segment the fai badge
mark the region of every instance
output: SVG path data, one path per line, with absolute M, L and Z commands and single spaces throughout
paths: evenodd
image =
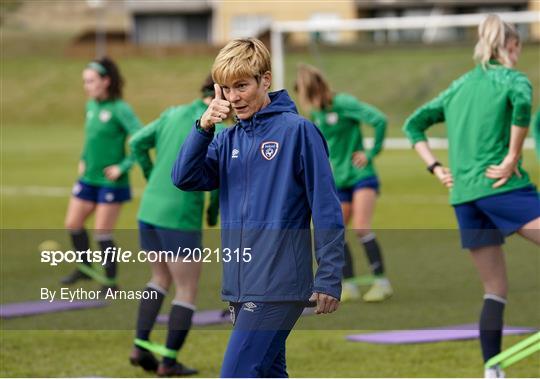
M 339 118 L 337 113 L 333 112 L 331 112 L 326 115 L 326 123 L 330 125 L 334 125 L 337 124 Z
M 112 115 L 110 111 L 106 110 L 102 110 L 99 114 L 99 118 L 101 122 L 105 123 L 109 121 L 110 120 Z
M 277 155 L 279 147 L 279 143 L 277 142 L 270 141 L 266 142 L 262 142 L 260 150 L 262 155 L 266 160 L 271 160 Z

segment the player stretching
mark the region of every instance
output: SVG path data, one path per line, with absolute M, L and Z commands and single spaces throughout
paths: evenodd
M 480 339 L 484 362 L 501 352 L 503 316 L 507 295 L 507 277 L 504 256 L 501 246 L 506 236 L 516 233 L 540 245 L 540 203 L 536 189 L 531 183 L 527 174 L 521 167 L 521 152 L 530 121 L 532 91 L 530 82 L 525 75 L 513 69 L 518 60 L 521 47 L 519 34 L 513 26 L 504 22 L 496 15 L 490 15 L 479 25 L 479 38 L 474 55 L 479 64 L 473 69 L 454 82 L 436 98 L 419 108 L 406 122 L 403 129 L 428 168 L 450 191 L 450 202 L 454 208 L 460 230 L 463 247 L 469 249 L 485 291 L 484 301 L 479 323 Z M 444 167 L 436 158 L 430 149 L 426 137 L 425 132 L 432 124 L 446 122 L 449 145 L 450 168 Z M 504 377 L 500 367 L 486 368 L 485 377 Z
M 202 99 L 195 99 L 192 103 L 169 108 L 156 120 L 137 132 L 130 141 L 131 150 L 139 163 L 148 182 L 142 198 L 138 215 L 141 249 L 148 251 L 172 251 L 173 255 L 161 256 L 159 261 L 151 263 L 152 277 L 144 291 L 152 292 L 156 297 L 141 300 L 138 313 L 135 346 L 130 357 L 131 363 L 139 366 L 148 371 L 156 371 L 159 376 L 194 375 L 198 372 L 176 361 L 177 354 L 183 345 L 191 326 L 202 263 L 193 260 L 183 261 L 184 256 L 177 253 L 180 246 L 182 255 L 201 248 L 201 232 L 204 203 L 204 192 L 184 192 L 177 189 L 171 182 L 170 173 L 179 150 L 189 133 L 194 122 L 201 117 L 214 95 L 212 78 L 208 77 L 201 87 Z M 149 337 L 160 309 L 171 283 L 175 284 L 175 295 L 169 315 L 168 331 L 162 363 L 158 367 L 158 362 L 149 349 L 150 343 Z M 208 211 L 208 224 L 212 226 L 217 223 L 217 196 L 212 196 L 213 200 Z M 156 158 L 153 163 L 149 153 L 155 147 Z

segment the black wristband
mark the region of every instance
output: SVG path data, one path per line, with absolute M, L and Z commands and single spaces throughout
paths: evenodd
M 428 166 L 427 169 L 431 174 L 434 174 L 434 169 L 439 166 L 443 166 L 442 165 L 439 161 L 435 161 L 435 162 Z

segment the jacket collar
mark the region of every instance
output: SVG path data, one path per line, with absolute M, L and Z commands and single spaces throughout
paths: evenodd
M 245 131 L 255 130 L 257 132 L 263 132 L 268 126 L 272 124 L 272 118 L 282 113 L 287 112 L 298 113 L 297 108 L 286 90 L 281 90 L 269 93 L 270 101 L 268 105 L 257 112 L 249 119 L 245 120 L 241 120 L 236 117 L 236 124 Z

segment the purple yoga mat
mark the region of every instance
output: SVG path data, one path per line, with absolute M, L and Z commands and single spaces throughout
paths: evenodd
M 0 318 L 11 318 L 56 312 L 57 312 L 81 309 L 102 307 L 107 305 L 107 302 L 103 301 L 90 300 L 88 301 L 55 301 L 51 302 L 47 301 L 34 301 L 17 303 L 5 304 L 0 305 Z
M 346 337 L 348 340 L 356 342 L 365 342 L 379 344 L 404 344 L 425 343 L 445 341 L 458 340 L 477 339 L 479 335 L 477 324 L 466 324 L 464 325 L 457 325 L 439 328 L 410 330 L 397 330 L 373 333 L 350 335 Z M 505 335 L 514 335 L 531 333 L 536 331 L 536 328 L 524 327 L 519 327 L 505 326 L 503 333 Z
M 231 323 L 230 314 L 228 310 L 208 310 L 206 311 L 199 311 L 195 312 L 192 322 L 195 325 L 203 326 L 208 325 L 224 324 Z M 157 321 L 158 323 L 165 324 L 168 322 L 168 315 L 164 314 L 158 316 Z M 302 315 L 309 315 L 314 314 L 314 308 L 305 308 Z

